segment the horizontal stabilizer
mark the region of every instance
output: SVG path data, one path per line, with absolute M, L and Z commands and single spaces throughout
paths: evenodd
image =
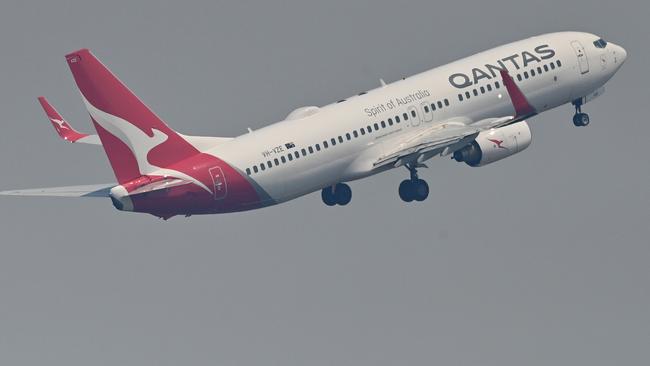
M 100 145 L 101 143 L 97 135 L 92 135 L 81 133 L 72 128 L 71 126 L 46 99 L 47 98 L 41 96 L 37 98 L 58 135 L 64 140 L 73 143 L 80 143 Z
M 43 188 L 20 190 L 13 190 L 0 192 L 0 195 L 13 196 L 31 196 L 54 197 L 109 197 L 110 189 L 116 185 L 111 183 L 109 184 L 83 185 L 75 186 Z

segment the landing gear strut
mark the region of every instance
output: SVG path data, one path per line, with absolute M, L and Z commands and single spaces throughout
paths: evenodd
M 321 196 L 324 203 L 329 206 L 339 205 L 344 206 L 348 204 L 351 200 L 352 194 L 350 187 L 346 184 L 342 183 L 339 183 L 334 186 L 322 189 Z
M 399 195 L 402 200 L 406 202 L 418 201 L 419 202 L 424 201 L 428 197 L 429 193 L 429 187 L 425 180 L 419 179 L 416 166 L 412 164 L 407 164 L 406 167 L 410 173 L 410 179 L 402 181 L 399 186 Z
M 589 115 L 585 113 L 582 113 L 582 108 L 581 110 L 582 103 L 582 99 L 577 100 L 572 103 L 575 107 L 576 112 L 573 118 L 573 122 L 575 126 L 579 127 L 583 127 L 589 125 L 590 121 Z

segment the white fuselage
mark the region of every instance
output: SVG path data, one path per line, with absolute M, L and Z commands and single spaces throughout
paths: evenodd
M 287 119 L 220 144 L 206 152 L 219 157 L 245 174 L 258 185 L 258 189 L 268 194 L 263 206 L 286 201 L 337 183 L 362 178 L 382 171 L 373 168 L 373 162 L 389 144 L 403 134 L 451 120 L 456 120 L 469 124 L 486 118 L 516 115 L 512 103 L 497 71 L 488 65 L 507 68 L 510 74 L 535 110 L 539 113 L 589 95 L 603 86 L 613 75 L 624 61 L 626 51 L 611 43 L 606 48 L 596 48 L 593 43 L 598 37 L 589 33 L 563 32 L 537 36 L 495 48 L 375 89 L 323 107 L 309 107 L 294 111 Z

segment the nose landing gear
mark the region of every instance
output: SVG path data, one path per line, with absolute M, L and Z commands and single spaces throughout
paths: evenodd
M 582 105 L 582 99 L 577 100 L 572 103 L 575 107 L 576 112 L 573 118 L 573 124 L 577 127 L 584 127 L 588 125 L 589 125 L 590 121 L 589 115 L 585 113 L 582 113 L 581 107 Z
M 418 201 L 419 202 L 426 200 L 429 194 L 429 187 L 426 181 L 419 179 L 416 166 L 411 164 L 407 164 L 406 166 L 410 173 L 410 179 L 405 180 L 400 183 L 398 192 L 401 199 L 406 202 Z

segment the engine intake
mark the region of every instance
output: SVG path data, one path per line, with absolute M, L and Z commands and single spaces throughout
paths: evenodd
M 454 152 L 453 157 L 457 162 L 464 162 L 468 165 L 474 167 L 480 167 L 500 160 L 522 151 L 528 147 L 532 141 L 532 135 L 528 124 L 524 121 L 488 131 L 481 132 L 472 143 Z

